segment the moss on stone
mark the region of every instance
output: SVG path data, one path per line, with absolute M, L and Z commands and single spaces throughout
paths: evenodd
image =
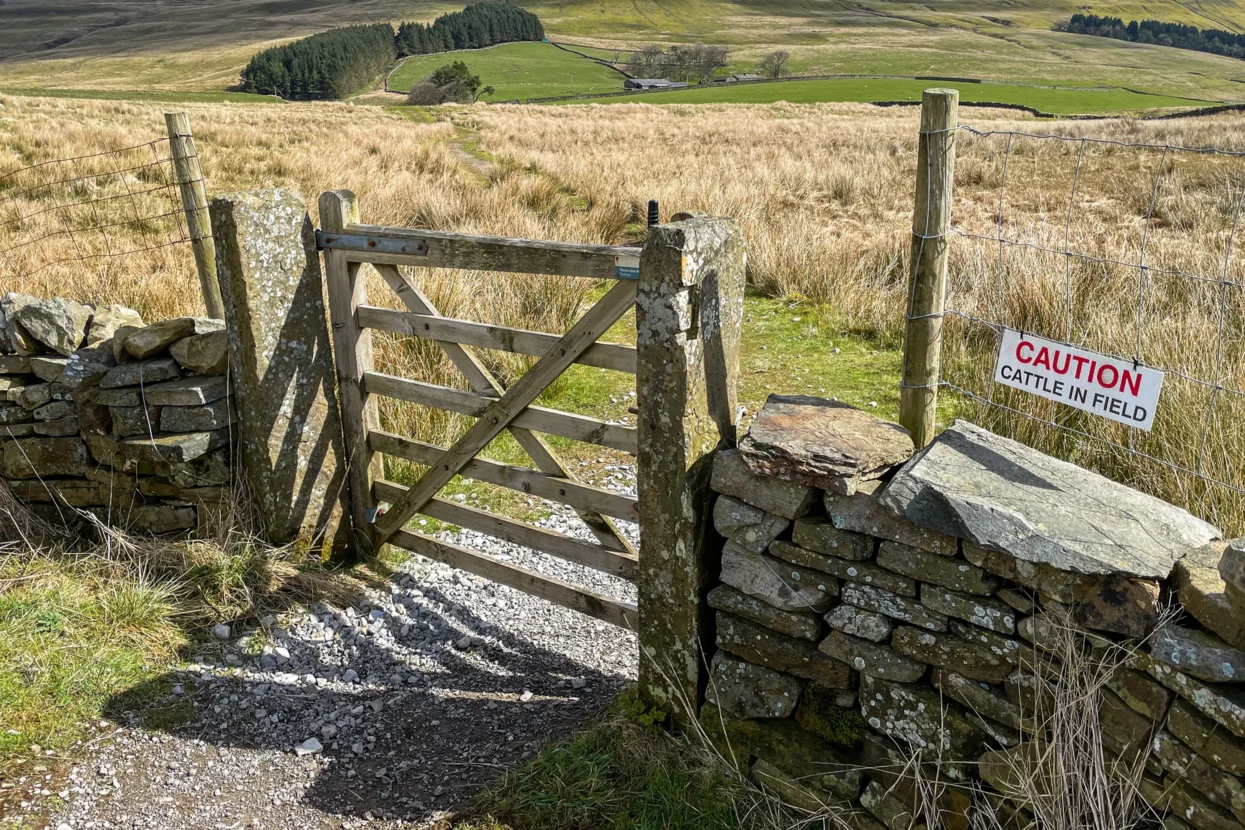
M 867 725 L 857 709 L 839 706 L 834 701 L 840 692 L 810 683 L 805 691 L 795 716 L 798 723 L 805 729 L 833 745 L 848 749 L 859 749 Z

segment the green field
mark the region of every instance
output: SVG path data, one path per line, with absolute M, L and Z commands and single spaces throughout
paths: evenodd
M 437 68 L 453 61 L 462 60 L 488 85 L 496 86 L 496 93 L 482 99 L 500 101 L 541 97 L 614 91 L 622 89 L 624 75 L 594 61 L 566 51 L 548 43 L 513 43 L 486 49 L 437 54 L 408 58 L 390 79 L 389 87 L 391 91 L 406 92 L 414 84 L 431 74 Z
M 772 103 L 782 101 L 793 103 L 920 101 L 922 90 L 933 86 L 959 88 L 963 102 L 992 103 L 1027 106 L 1052 115 L 1129 114 L 1148 110 L 1205 106 L 1214 102 L 1140 93 L 1122 89 L 1062 89 L 1029 87 L 1001 84 L 970 84 L 921 80 L 867 79 L 834 79 L 716 86 L 657 93 L 643 93 L 595 100 L 591 103 L 712 104 L 739 103 Z

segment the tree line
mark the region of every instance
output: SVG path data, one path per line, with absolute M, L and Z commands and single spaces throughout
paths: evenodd
M 1245 35 L 1216 29 L 1200 29 L 1192 25 L 1148 20 L 1124 22 L 1121 18 L 1078 13 L 1073 15 L 1068 22 L 1056 28 L 1072 33 L 1111 38 L 1130 42 L 1154 44 L 1245 59 Z
M 393 64 L 396 54 L 393 29 L 388 23 L 345 27 L 321 33 L 284 45 L 267 49 L 254 56 L 242 72 L 242 91 L 263 94 L 272 94 L 290 100 L 326 100 L 339 99 L 362 87 Z
M 402 23 L 397 32 L 396 41 L 399 54 L 404 56 L 427 54 L 454 50 L 480 48 L 507 42 L 544 40 L 545 34 L 542 23 L 537 16 L 519 7 L 503 3 L 481 3 L 467 6 L 463 10 L 438 17 L 432 24 Z
M 262 51 L 253 57 L 243 71 L 241 91 L 275 95 L 290 100 L 325 100 L 340 99 L 361 88 L 390 68 L 399 55 L 412 55 L 488 46 L 504 42 L 542 40 L 545 32 L 539 18 L 523 9 L 506 3 L 489 2 L 470 5 L 463 10 L 438 17 L 432 24 L 402 23 L 396 34 L 390 24 L 359 25 L 335 29 Z

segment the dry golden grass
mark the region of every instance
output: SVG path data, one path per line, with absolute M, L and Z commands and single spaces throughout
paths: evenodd
M 206 105 L 189 107 L 212 191 L 289 185 L 312 203 L 322 189 L 347 187 L 360 194 L 364 221 L 554 239 L 619 242 L 647 199 L 658 198 L 666 211 L 697 209 L 738 219 L 750 243 L 750 279 L 762 293 L 803 297 L 835 308 L 845 328 L 895 344 L 901 337 L 915 168 L 916 112 L 859 105 L 676 107 L 472 107 L 442 111 L 438 123 L 418 123 L 378 108 L 329 105 Z M 1060 423 L 1104 440 L 1089 440 L 1006 411 L 975 407 L 946 394 L 946 417 L 961 414 L 1177 502 L 1232 530 L 1245 529 L 1241 495 L 1112 447 L 1120 443 L 1241 487 L 1245 439 L 1245 373 L 1241 259 L 1227 256 L 1245 180 L 1241 158 L 1086 144 L 1027 139 L 961 134 L 949 306 L 963 314 L 1129 357 L 1206 381 L 1200 384 L 1169 375 L 1155 431 L 1147 436 L 1066 410 L 1055 414 Z M 145 105 L 6 98 L 0 114 L 0 176 L 23 164 L 137 144 L 160 136 L 159 110 Z M 0 288 L 132 304 L 153 318 L 198 310 L 190 252 L 179 248 L 31 273 L 34 262 L 0 259 Z M 563 331 L 580 309 L 586 288 L 580 281 L 438 273 L 414 274 L 444 313 L 527 328 Z M 1158 122 L 1015 122 L 1007 112 L 964 110 L 964 120 L 984 129 L 1016 129 L 1160 144 L 1245 148 L 1245 130 L 1230 117 Z M 995 346 L 990 328 L 951 317 L 944 379 L 980 394 L 988 393 Z M 458 385 L 452 370 L 430 344 L 384 343 L 381 362 L 395 372 Z M 444 437 L 455 424 L 396 406 L 384 413 L 431 438 Z M 481 148 L 500 162 L 482 174 L 450 140 L 465 130 L 477 134 Z M 1052 408 L 1036 398 L 1007 391 L 998 400 L 1045 422 Z M 493 365 L 505 377 L 514 376 L 518 361 Z M 1144 241 L 1148 272 L 1133 267 L 1139 260 Z M 373 300 L 392 305 L 379 285 Z M 1025 246 L 997 244 L 998 233 Z M 1077 195 L 1067 223 L 1073 178 Z M 1068 259 L 1065 248 L 1089 255 Z

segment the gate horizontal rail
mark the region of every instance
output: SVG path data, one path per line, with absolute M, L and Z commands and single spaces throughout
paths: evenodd
M 361 306 L 356 310 L 360 327 L 429 339 L 537 357 L 545 355 L 559 340 L 556 335 L 431 315 L 422 315 L 371 306 Z M 596 343 L 575 360 L 578 364 L 635 374 L 637 370 L 637 353 L 634 347 L 609 343 Z
M 638 260 L 641 248 L 520 239 L 367 225 L 349 224 L 339 233 L 316 231 L 317 245 L 321 250 L 349 252 L 349 261 L 498 272 L 552 275 L 604 279 L 638 279 Z

